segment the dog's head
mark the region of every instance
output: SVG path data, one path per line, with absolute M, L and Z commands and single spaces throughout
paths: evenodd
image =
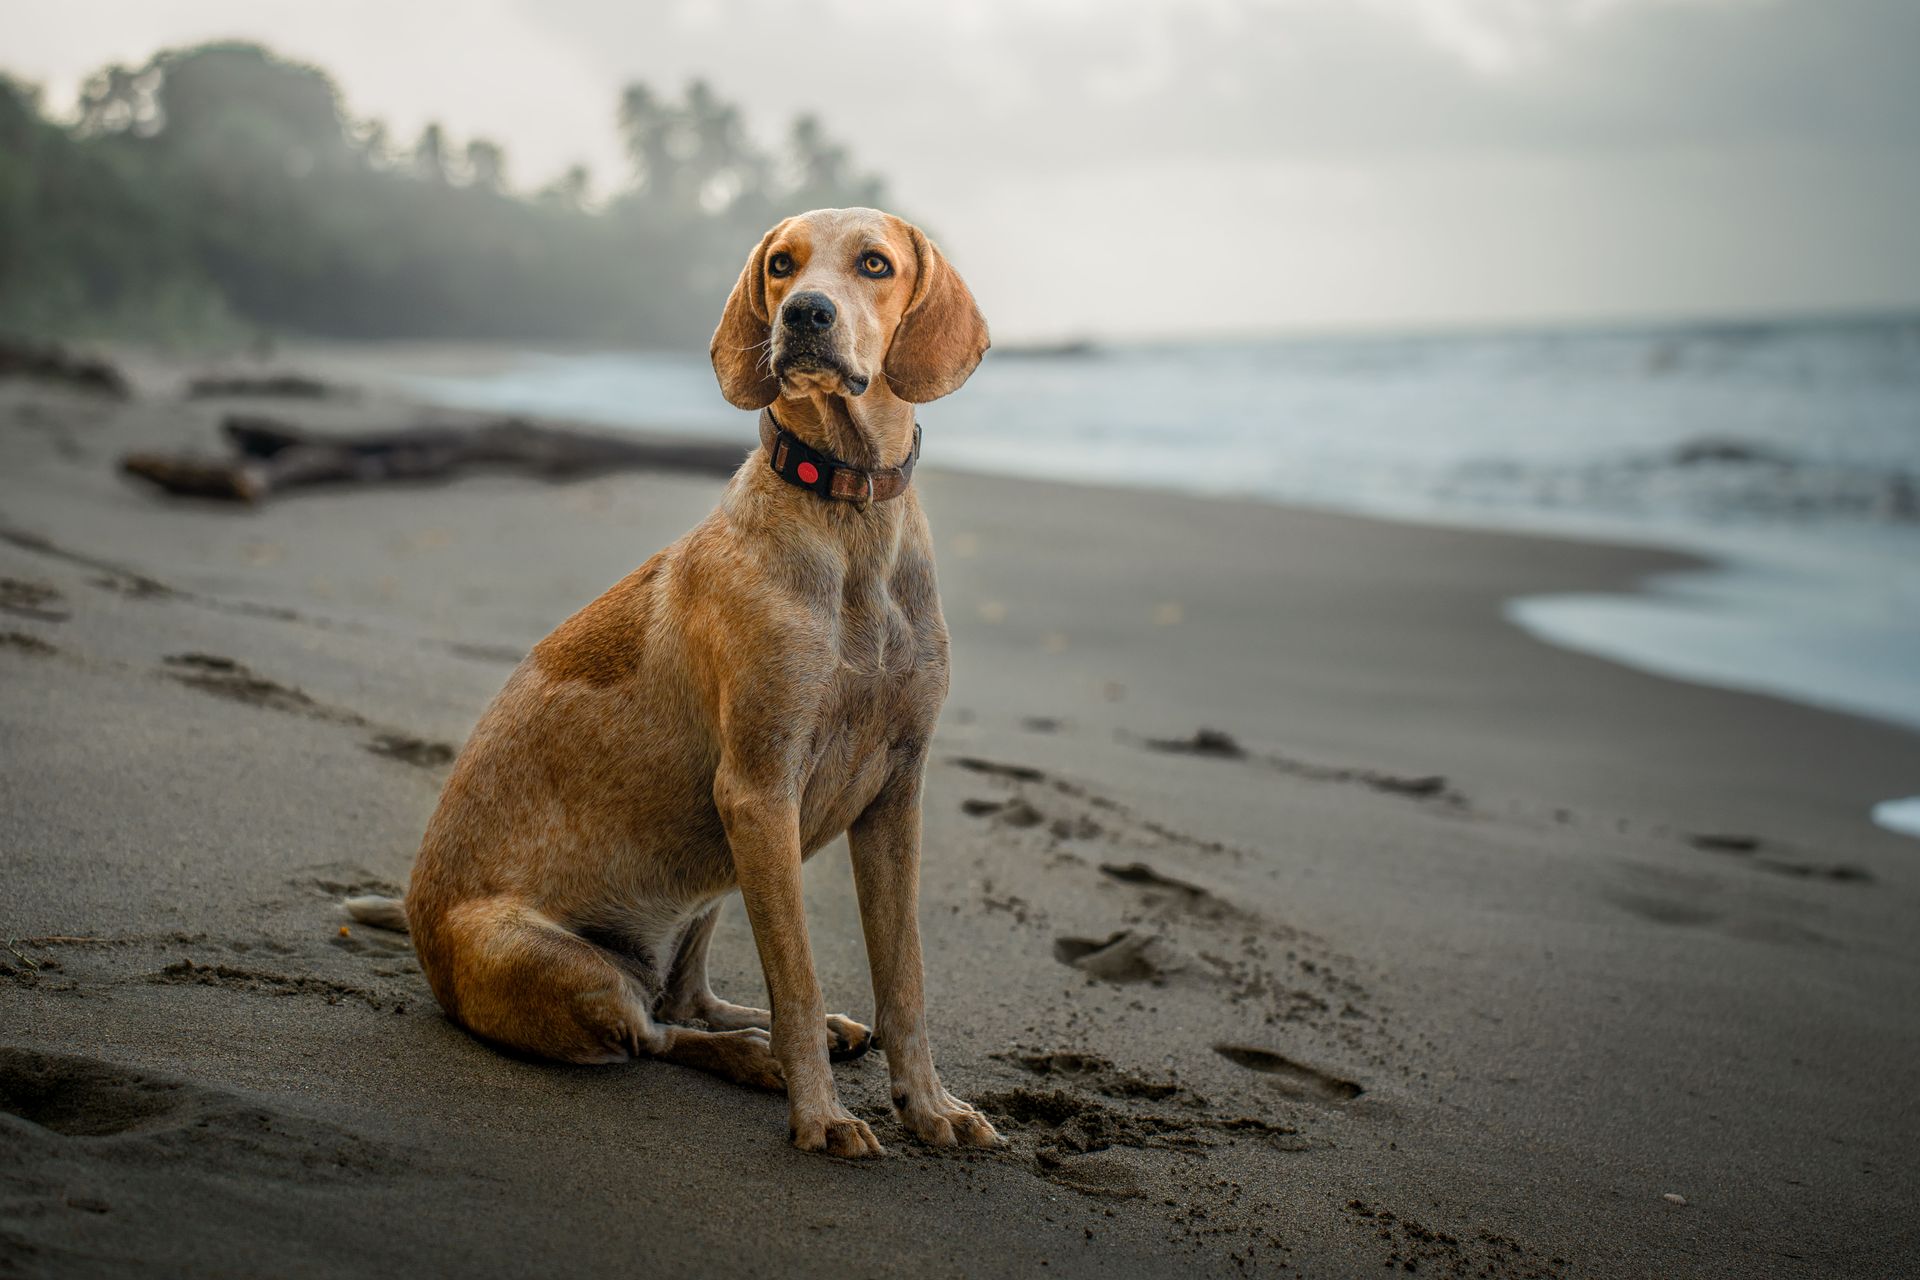
M 758 410 L 781 398 L 825 393 L 857 398 L 870 390 L 918 404 L 950 394 L 965 382 L 989 347 L 988 329 L 966 285 L 924 233 L 895 216 L 870 209 L 817 210 L 785 220 L 769 231 L 751 254 L 729 298 L 709 351 L 725 398 L 738 407 Z

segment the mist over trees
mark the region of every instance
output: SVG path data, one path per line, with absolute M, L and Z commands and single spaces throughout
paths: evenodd
M 142 68 L 108 67 L 90 79 L 71 125 L 47 119 L 36 91 L 0 74 L 0 330 L 26 336 L 114 336 L 197 342 L 270 334 L 352 338 L 527 339 L 655 345 L 703 344 L 748 248 L 779 217 L 814 207 L 882 203 L 882 188 L 808 117 L 795 121 L 777 155 L 756 147 L 737 108 L 697 81 L 676 99 L 635 83 L 608 110 L 625 143 L 631 169 L 605 190 L 579 166 L 534 193 L 516 193 L 509 154 L 491 139 L 455 140 L 437 123 L 412 140 L 394 138 L 381 122 L 351 117 L 329 75 L 247 43 L 220 43 L 158 54 Z

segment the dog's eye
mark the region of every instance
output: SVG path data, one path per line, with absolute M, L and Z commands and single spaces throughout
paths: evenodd
M 793 260 L 790 254 L 783 252 L 779 252 L 770 256 L 768 260 L 768 269 L 770 274 L 776 277 L 785 277 L 791 274 L 794 266 Z
M 863 274 L 873 278 L 884 278 L 892 274 L 893 269 L 888 259 L 879 253 L 868 253 L 861 260 L 860 269 Z

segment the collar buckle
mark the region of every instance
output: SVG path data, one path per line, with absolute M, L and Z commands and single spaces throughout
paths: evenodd
M 912 472 L 921 452 L 921 427 L 915 421 L 911 451 L 900 466 L 875 471 L 851 466 L 807 443 L 778 423 L 770 408 L 762 411 L 761 433 L 770 469 L 786 483 L 811 491 L 823 499 L 853 502 L 864 508 L 901 495 L 909 489 Z M 835 481 L 843 472 L 865 480 L 864 490 L 842 493 L 836 490 Z M 877 492 L 877 476 L 888 478 L 890 491 L 883 499 Z

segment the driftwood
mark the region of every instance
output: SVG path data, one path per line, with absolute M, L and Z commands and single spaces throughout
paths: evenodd
M 21 377 L 56 383 L 124 399 L 130 395 L 129 383 L 119 369 L 105 360 L 73 354 L 58 346 L 29 344 L 0 339 L 0 378 Z
M 337 394 L 328 384 L 315 378 L 296 374 L 273 374 L 260 376 L 235 376 L 207 375 L 192 379 L 187 388 L 187 398 L 197 399 L 220 397 L 266 397 L 318 399 Z
M 544 426 L 516 418 L 469 427 L 412 427 L 358 434 L 316 433 L 270 418 L 231 414 L 221 428 L 237 456 L 215 459 L 185 455 L 138 453 L 122 456 L 121 469 L 176 495 L 259 503 L 272 494 L 299 487 L 434 480 L 475 468 L 509 469 L 556 481 L 628 469 L 678 470 L 720 476 L 733 474 L 746 454 L 743 445 L 597 435 Z

